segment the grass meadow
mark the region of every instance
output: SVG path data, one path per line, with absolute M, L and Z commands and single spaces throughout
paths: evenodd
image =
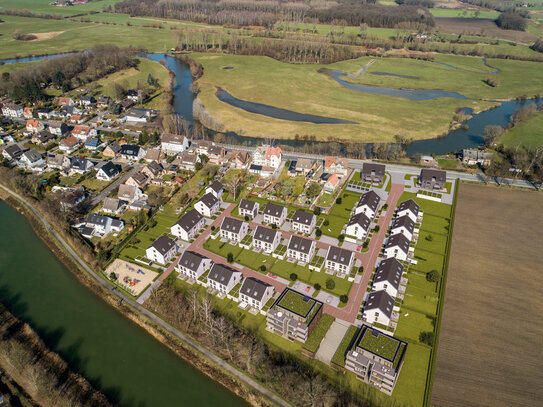
M 529 149 L 534 149 L 543 146 L 543 112 L 537 112 L 534 116 L 525 122 L 519 124 L 509 130 L 501 137 L 500 142 L 504 144 L 507 147 L 515 147 L 521 145 Z

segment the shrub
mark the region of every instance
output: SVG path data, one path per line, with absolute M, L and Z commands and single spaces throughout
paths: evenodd
M 275 224 L 273 224 L 272 223 L 271 228 L 275 230 L 276 229 L 279 227 Z
M 335 287 L 335 281 L 332 279 L 330 278 L 326 280 L 326 288 L 330 290 L 333 290 Z
M 434 337 L 434 332 L 420 332 L 419 337 L 419 342 L 423 343 L 427 345 L 432 346 L 433 345 Z
M 117 275 L 113 272 L 111 272 L 109 276 L 111 280 L 117 280 Z
M 338 237 L 339 242 L 343 242 L 345 238 L 346 237 L 342 234 L 341 233 Z
M 365 241 L 362 245 L 363 248 L 367 248 L 369 244 L 368 241 Z
M 430 234 L 426 236 L 425 239 L 426 240 L 430 242 L 433 241 L 433 236 Z
M 290 276 L 289 275 L 291 281 L 295 281 L 299 278 L 298 277 L 296 273 L 291 273 Z
M 358 272 L 359 274 L 363 274 L 364 268 L 363 266 L 360 266 Z
M 213 224 L 211 227 L 211 231 L 214 231 L 215 230 L 215 226 Z
M 260 268 L 261 271 L 264 272 L 266 271 L 266 266 L 265 265 L 261 265 Z
M 321 285 L 319 283 L 315 283 L 313 287 L 314 287 L 314 289 L 318 291 L 319 290 L 321 289 Z
M 374 228 L 375 233 L 376 232 L 379 232 L 380 228 L 379 224 L 378 226 L 377 224 Z
M 244 219 L 247 223 L 250 219 L 248 215 L 245 215 Z
M 316 216 L 320 215 L 321 211 L 321 208 L 319 207 L 315 207 L 314 211 L 313 212 Z
M 324 226 L 328 226 L 329 224 L 329 220 L 327 219 L 325 219 L 323 223 Z
M 426 277 L 427 281 L 431 282 L 435 282 L 439 281 L 439 274 L 437 270 L 432 270 L 426 274 Z
M 315 233 L 316 235 L 316 237 L 320 237 L 322 234 L 322 232 L 320 228 L 317 228 Z
M 229 252 L 227 255 L 227 262 L 229 263 L 233 263 L 234 259 L 233 253 Z
M 344 294 L 340 296 L 340 302 L 343 303 L 347 303 L 349 298 L 348 295 Z
M 386 210 L 388 209 L 388 205 L 386 202 L 383 206 L 383 209 Z
M 338 197 L 335 202 L 337 203 L 335 204 L 341 204 L 342 202 L 342 198 L 340 197 Z

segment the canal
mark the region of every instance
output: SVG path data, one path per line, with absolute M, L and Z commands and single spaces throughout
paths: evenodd
M 51 349 L 60 354 L 67 362 L 113 401 L 123 406 L 223 406 L 230 407 L 247 406 L 245 402 L 188 364 L 81 284 L 50 251 L 46 245 L 37 237 L 26 219 L 0 200 L 0 217 L 3 221 L 0 225 L 0 300 L 19 318 L 29 323 Z

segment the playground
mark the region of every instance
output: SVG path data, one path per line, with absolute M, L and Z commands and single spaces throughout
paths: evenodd
M 149 285 L 153 282 L 158 275 L 158 273 L 129 262 L 123 260 L 117 259 L 106 269 L 106 274 L 108 277 L 113 273 L 117 276 L 116 281 L 130 292 L 132 295 L 137 296 Z

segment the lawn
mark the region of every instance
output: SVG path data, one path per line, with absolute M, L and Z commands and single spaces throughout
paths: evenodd
M 526 121 L 517 125 L 509 130 L 501 137 L 500 142 L 504 144 L 507 147 L 516 147 L 520 145 L 530 149 L 535 149 L 543 146 L 543 112 L 537 112 L 533 117 Z
M 371 329 L 365 328 L 361 338 L 359 342 L 360 347 L 367 350 L 388 360 L 391 361 L 393 360 L 400 343 L 400 342 L 396 340 L 385 335 L 374 336 Z
M 316 304 L 315 300 L 311 299 L 307 297 L 302 294 L 289 290 L 284 293 L 277 304 L 278 306 L 295 313 L 303 317 L 307 316 L 307 315 L 315 304 Z
M 327 314 L 323 314 L 313 331 L 307 340 L 303 347 L 307 350 L 311 352 L 316 352 L 319 346 L 330 327 L 335 320 L 335 318 Z
M 108 185 L 110 184 L 110 181 L 102 181 L 95 178 L 94 175 L 91 175 L 88 177 L 79 184 L 83 186 L 88 190 L 94 192 L 99 192 L 103 189 Z
M 482 18 L 495 19 L 499 16 L 499 12 L 495 11 L 468 10 L 458 9 L 429 8 L 431 14 L 435 17 L 445 17 L 452 18 L 450 17 L 471 18 Z
M 430 350 L 428 347 L 409 343 L 404 358 L 404 363 L 394 390 L 392 397 L 403 405 L 412 406 L 414 407 L 423 405 L 424 394 L 427 374 L 430 357 Z
M 358 327 L 351 325 L 344 336 L 344 337 L 339 345 L 337 350 L 332 359 L 332 362 L 342 367 L 346 366 L 345 365 L 345 361 L 347 353 L 356 337 L 358 332 Z

